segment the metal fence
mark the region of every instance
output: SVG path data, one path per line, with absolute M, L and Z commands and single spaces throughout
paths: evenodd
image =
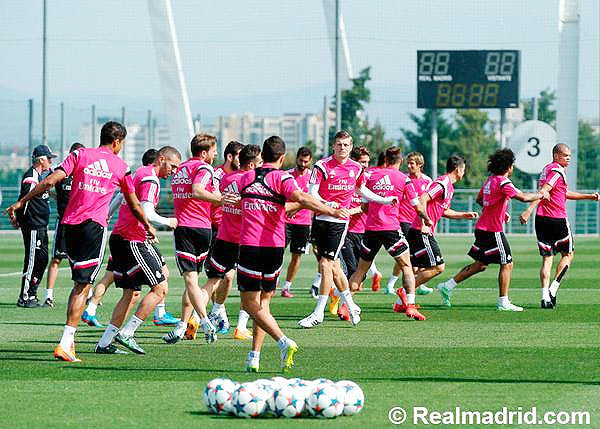
M 600 234 L 600 203 L 592 200 L 577 201 L 577 214 L 574 231 L 577 234 Z M 526 225 L 521 225 L 518 217 L 527 204 L 512 199 L 509 203 L 508 211 L 511 216 L 511 221 L 504 227 L 507 233 L 533 234 L 534 230 L 532 220 Z M 452 204 L 452 209 L 463 211 L 481 211 L 475 200 L 479 189 L 456 189 Z M 443 218 L 438 225 L 438 233 L 472 233 L 475 222 L 471 220 L 452 220 Z M 18 198 L 19 188 L 5 188 L 0 190 L 2 201 L 0 205 L 1 209 L 0 222 L 0 230 L 13 229 L 8 218 L 3 211 Z M 173 212 L 171 190 L 163 186 L 160 195 L 160 201 L 156 211 L 163 216 L 171 216 Z M 51 210 L 50 229 L 55 225 L 56 215 L 56 208 L 55 201 L 51 197 Z M 582 190 L 579 192 L 595 192 Z M 114 216 L 111 223 L 116 221 Z

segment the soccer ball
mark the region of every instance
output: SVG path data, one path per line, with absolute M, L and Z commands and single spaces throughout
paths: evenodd
M 344 392 L 344 404 L 343 415 L 355 415 L 359 413 L 363 409 L 364 405 L 364 394 L 361 388 L 355 383 L 351 381 L 347 380 L 343 380 L 336 383 L 336 387 Z
M 207 409 L 209 411 L 213 413 L 217 413 L 213 403 L 211 401 L 211 393 L 214 388 L 220 383 L 224 380 L 221 378 L 216 378 L 210 381 L 209 381 L 204 390 L 204 402 Z
M 300 416 L 304 408 L 306 396 L 303 390 L 293 385 L 287 385 L 274 392 L 274 405 L 275 415 L 279 417 L 283 416 L 284 417 L 291 418 Z
M 312 384 L 315 385 L 321 384 L 322 383 L 335 384 L 332 380 L 325 378 L 317 378 L 319 379 L 312 380 Z
M 260 416 L 265 411 L 266 405 L 266 401 L 265 399 L 266 395 L 260 387 L 253 383 L 243 383 L 235 390 L 232 396 L 232 404 L 235 415 L 247 418 Z
M 334 418 L 342 414 L 344 407 L 343 400 L 344 402 L 344 392 L 332 383 L 321 383 L 315 385 L 312 390 L 306 401 L 306 405 L 310 414 L 319 418 Z
M 264 414 L 275 415 L 274 394 L 276 390 L 280 388 L 280 385 L 274 381 L 270 379 L 259 379 L 253 383 L 258 386 L 263 394 L 266 402 Z
M 289 384 L 288 379 L 279 376 L 275 376 L 270 379 L 271 380 L 277 384 L 277 385 L 282 387 L 288 384 Z
M 237 389 L 238 384 L 229 379 L 223 379 L 211 389 L 208 394 L 210 403 L 214 410 L 218 414 L 224 414 L 233 413 L 232 400 L 233 392 Z

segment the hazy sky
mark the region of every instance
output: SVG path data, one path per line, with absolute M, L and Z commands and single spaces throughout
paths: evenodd
M 372 66 L 373 100 L 369 109 L 371 117 L 379 117 L 387 124 L 411 111 L 416 111 L 416 49 L 521 49 L 521 98 L 529 97 L 546 87 L 556 88 L 558 52 L 558 0 L 341 0 L 355 72 L 368 65 Z M 332 95 L 334 86 L 333 70 L 321 0 L 225 0 L 217 2 L 182 0 L 172 0 L 187 84 L 194 112 L 215 116 L 229 112 L 212 111 L 202 100 L 224 97 L 245 97 L 294 91 L 314 95 L 314 105 L 291 97 L 285 101 L 285 112 L 321 110 L 323 95 Z M 123 98 L 159 99 L 160 90 L 150 30 L 146 0 L 48 0 L 48 39 L 49 95 L 53 104 L 65 97 L 112 96 L 115 105 L 121 105 Z M 0 102 L 27 97 L 41 98 L 41 62 L 42 0 L 1 0 L 0 5 Z M 579 107 L 580 117 L 598 117 L 600 86 L 600 0 L 581 0 Z M 251 101 L 243 110 L 252 110 Z M 260 113 L 280 114 L 284 111 L 264 112 Z

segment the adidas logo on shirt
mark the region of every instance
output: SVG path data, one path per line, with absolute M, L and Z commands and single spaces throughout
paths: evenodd
M 273 193 L 263 186 L 261 183 L 255 182 L 246 188 L 246 193 L 252 194 L 256 194 L 266 196 L 273 196 Z
M 382 190 L 386 190 L 390 191 L 394 190 L 394 185 L 392 184 L 390 179 L 388 175 L 385 175 L 377 181 L 375 185 L 373 186 L 373 190 L 377 191 Z
M 240 193 L 236 182 L 233 182 L 230 184 L 224 189 L 223 193 L 226 194 L 234 194 L 239 195 Z
M 176 174 L 173 178 L 172 181 L 172 185 L 185 184 L 191 184 L 191 181 L 188 174 L 187 169 L 186 167 L 179 169 Z
M 93 176 L 102 178 L 106 178 L 108 179 L 112 177 L 113 173 L 109 169 L 108 165 L 105 159 L 101 159 L 90 164 L 84 168 L 84 173 Z

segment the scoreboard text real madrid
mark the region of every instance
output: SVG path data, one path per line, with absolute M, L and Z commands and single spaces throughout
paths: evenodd
M 443 50 L 426 50 L 417 52 L 417 107 L 437 109 L 450 108 L 513 108 L 519 106 L 519 85 L 520 51 L 516 50 L 465 50 L 459 51 Z

